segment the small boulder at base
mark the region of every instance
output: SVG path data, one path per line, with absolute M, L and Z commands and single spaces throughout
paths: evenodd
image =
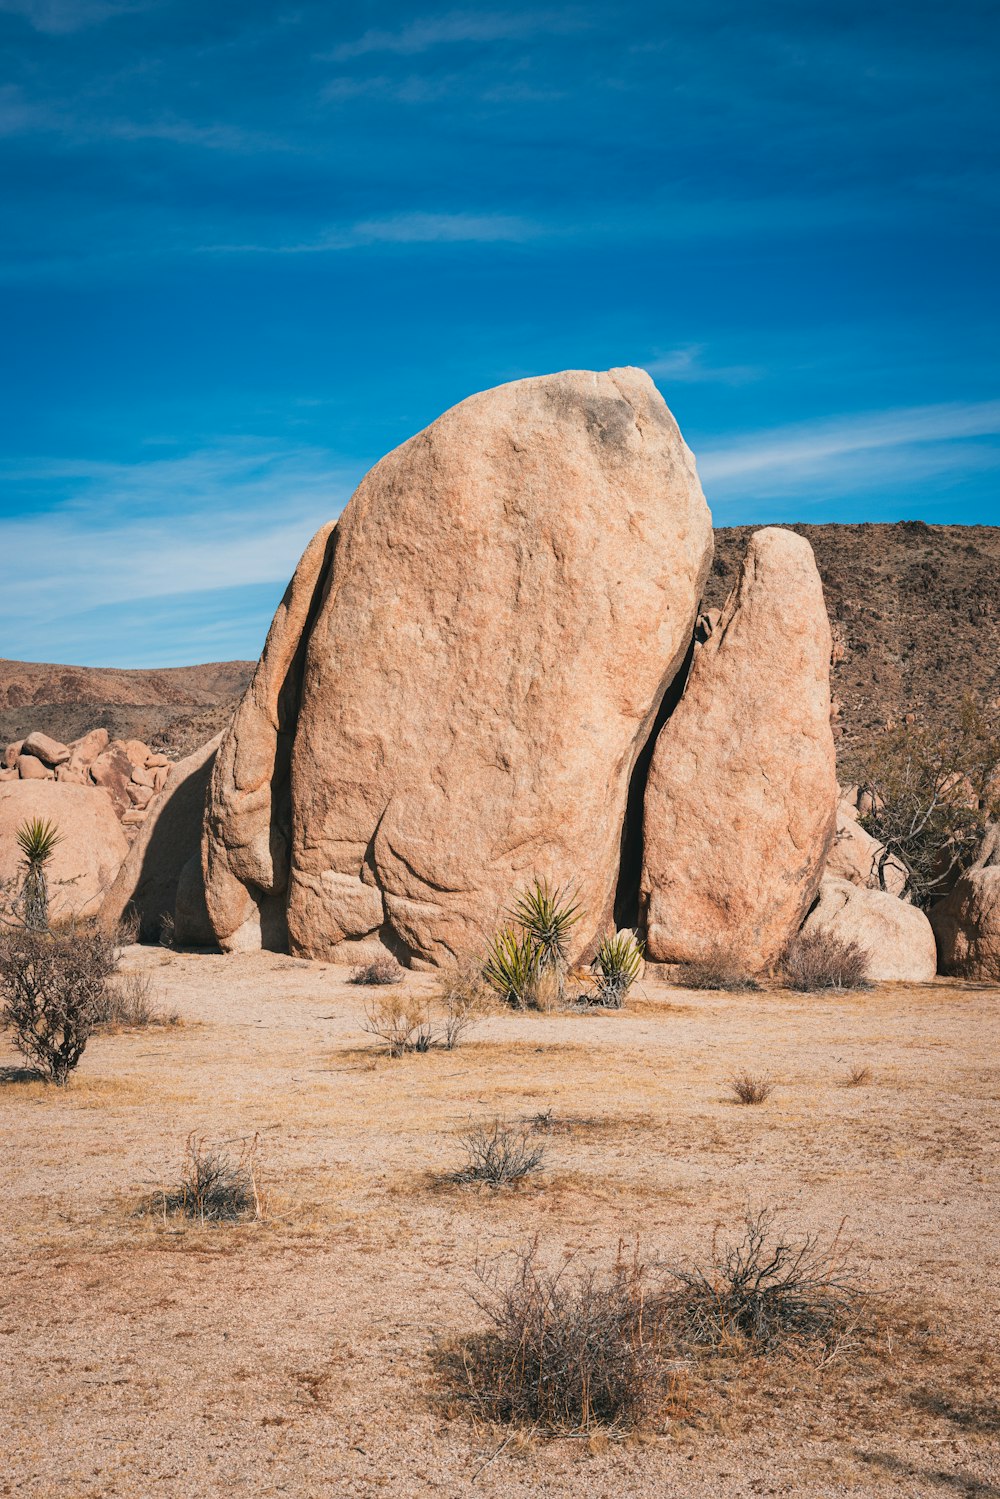
M 883 891 L 863 888 L 845 879 L 823 878 L 818 901 L 803 926 L 803 933 L 826 931 L 845 942 L 853 942 L 868 955 L 868 975 L 873 981 L 928 982 L 935 978 L 937 970 L 937 953 L 931 924 L 923 911 Z
M 70 743 L 70 765 L 75 769 L 86 771 L 97 757 L 109 746 L 109 735 L 107 729 L 102 727 L 94 729 Z
M 4 769 L 16 769 L 17 761 L 22 749 L 24 740 L 9 743 L 4 749 L 2 761 L 2 765 Z
M 995 982 L 1000 981 L 1000 865 L 990 863 L 984 867 L 975 867 L 961 875 L 952 891 L 927 913 L 937 941 L 940 968 L 943 973 L 977 980 Z
M 16 830 L 25 822 L 36 818 L 54 823 L 61 837 L 47 866 L 51 918 L 54 924 L 95 915 L 115 880 L 129 847 L 108 798 L 95 794 L 94 788 L 43 780 L 0 783 L 0 885 L 12 880 L 18 887 L 24 875 L 21 854 L 16 842 Z
M 772 965 L 799 927 L 817 892 L 834 831 L 838 791 L 830 716 L 830 631 L 819 574 L 809 542 L 791 531 L 769 527 L 754 534 L 718 624 L 695 652 L 682 699 L 657 736 L 645 794 L 640 910 L 650 959 L 665 962 L 701 961 L 724 947 L 751 973 Z
M 38 731 L 34 731 L 23 741 L 22 754 L 35 756 L 49 766 L 54 768 L 69 761 L 71 754 L 69 747 Z
M 100 912 L 102 926 L 114 929 L 130 906 L 138 913 L 140 940 L 157 940 L 166 916 L 174 917 L 180 874 L 191 857 L 200 857 L 206 794 L 220 737 L 220 735 L 171 767 L 162 793 L 149 803 L 143 815 L 140 829 Z

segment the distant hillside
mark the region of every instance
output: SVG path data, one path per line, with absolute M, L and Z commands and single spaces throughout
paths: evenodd
M 971 690 L 985 703 L 1000 711 L 1000 527 L 929 526 L 919 521 L 896 524 L 793 525 L 812 544 L 823 581 L 834 637 L 833 694 L 840 706 L 838 753 L 844 767 L 885 725 L 911 711 L 932 725 L 952 720 L 964 694 Z M 708 588 L 707 605 L 720 606 L 730 588 L 752 526 L 716 530 L 716 557 Z
M 838 748 L 843 766 L 891 721 L 913 711 L 933 724 L 949 722 L 969 689 L 1000 712 L 1000 527 L 928 526 L 917 521 L 892 525 L 794 525 L 813 545 L 824 584 L 835 641 L 833 692 L 839 705 Z M 39 728 L 66 742 L 95 726 L 106 726 L 114 737 L 137 738 L 176 756 L 206 741 L 226 723 L 250 679 L 254 663 L 240 661 L 145 671 L 71 667 L 0 660 L 0 745 Z M 721 605 L 732 582 L 752 526 L 716 530 L 716 556 L 707 590 L 706 607 Z
M 0 742 L 6 743 L 39 728 L 65 742 L 94 727 L 105 726 L 113 737 L 140 739 L 157 749 L 180 755 L 211 738 L 228 720 L 253 671 L 255 663 L 237 661 L 196 666 L 147 670 L 75 667 L 0 659 Z

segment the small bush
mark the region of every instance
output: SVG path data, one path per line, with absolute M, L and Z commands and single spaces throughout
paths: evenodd
M 637 978 L 642 968 L 642 944 L 630 931 L 620 931 L 603 939 L 598 949 L 593 965 L 596 979 L 596 1003 L 609 1008 L 621 1008 L 628 992 Z
M 400 983 L 405 975 L 405 971 L 391 954 L 386 953 L 377 957 L 368 963 L 354 969 L 349 980 L 351 984 L 361 986 L 388 986 Z
M 176 945 L 175 919 L 172 912 L 166 912 L 161 915 L 158 941 L 160 946 L 170 949 L 175 949 Z
M 561 887 L 553 887 L 548 880 L 536 880 L 519 896 L 509 914 L 529 938 L 538 952 L 540 969 L 550 968 L 564 973 L 568 961 L 567 946 L 571 929 L 580 918 L 580 906 L 569 891 Z
M 154 1026 L 179 1024 L 179 1017 L 174 1013 L 165 1015 L 157 1009 L 153 995 L 153 984 L 150 974 L 129 973 L 114 976 L 95 1006 L 95 1025 L 108 1028 L 137 1029 Z
M 843 1082 L 843 1087 L 854 1088 L 863 1087 L 871 1081 L 873 1075 L 869 1066 L 861 1065 L 852 1069 Z
M 572 1276 L 569 1261 L 553 1272 L 538 1264 L 537 1241 L 518 1256 L 513 1276 L 503 1278 L 495 1265 L 477 1266 L 479 1288 L 473 1298 L 490 1323 L 487 1331 L 463 1340 L 452 1368 L 475 1416 L 487 1421 L 532 1425 L 553 1432 L 585 1432 L 600 1428 L 631 1428 L 641 1425 L 660 1405 L 669 1379 L 658 1356 L 656 1319 L 648 1315 L 642 1266 L 619 1262 L 605 1278 L 592 1271 Z
M 164 1216 L 180 1216 L 202 1222 L 239 1222 L 262 1219 L 266 1214 L 259 1159 L 259 1136 L 240 1142 L 239 1155 L 233 1155 L 222 1145 L 211 1144 L 193 1131 L 187 1138 L 181 1180 L 174 1188 L 155 1194 L 144 1203 L 143 1212 L 160 1212 Z
M 399 1057 L 410 1051 L 428 1051 L 432 1038 L 426 1003 L 403 993 L 395 993 L 373 1001 L 366 1008 L 365 1030 L 383 1042 L 390 1057 Z
M 523 1009 L 537 1004 L 541 963 L 540 953 L 530 935 L 519 933 L 512 929 L 505 929 L 494 938 L 488 949 L 484 969 L 485 980 L 503 1002 L 515 1008 Z
M 759 1105 L 766 1101 L 773 1091 L 774 1085 L 773 1080 L 765 1075 L 754 1075 L 744 1071 L 732 1077 L 730 1086 L 736 1101 L 743 1105 Z
M 441 1037 L 442 1045 L 449 1050 L 455 1049 L 463 1040 L 467 1032 L 478 1020 L 488 1005 L 490 992 L 484 976 L 482 962 L 472 957 L 462 957 L 453 966 L 442 971 L 435 998 L 443 1010 Z
M 743 1238 L 718 1250 L 715 1245 L 708 1265 L 673 1269 L 659 1307 L 682 1347 L 736 1350 L 741 1348 L 769 1354 L 810 1343 L 829 1343 L 855 1322 L 865 1297 L 849 1274 L 837 1239 L 826 1249 L 814 1234 L 795 1241 L 776 1231 L 774 1213 L 767 1209 L 745 1216 Z
M 465 1165 L 451 1174 L 448 1179 L 458 1184 L 481 1183 L 494 1189 L 518 1183 L 543 1167 L 544 1147 L 531 1142 L 527 1132 L 517 1131 L 498 1119 L 491 1126 L 483 1125 L 475 1126 L 463 1139 L 467 1160 Z
M 844 941 L 829 931 L 819 928 L 799 933 L 786 950 L 782 966 L 787 983 L 792 989 L 803 992 L 827 990 L 857 990 L 871 987 L 868 954 L 853 941 Z
M 677 965 L 676 981 L 683 987 L 698 990 L 712 990 L 730 992 L 746 992 L 759 990 L 760 984 L 738 952 L 724 946 L 717 946 L 709 951 L 703 959 L 695 960 Z
M 115 939 L 118 946 L 127 946 L 136 944 L 139 940 L 141 922 L 139 912 L 134 904 L 130 901 L 118 923 L 115 935 Z
M 11 1033 L 14 1046 L 40 1073 L 59 1086 L 66 1084 L 70 1072 L 77 1066 L 95 1026 L 109 980 L 116 968 L 117 957 L 113 941 L 102 933 L 70 931 L 64 934 L 14 927 L 0 933 L 0 1021 Z

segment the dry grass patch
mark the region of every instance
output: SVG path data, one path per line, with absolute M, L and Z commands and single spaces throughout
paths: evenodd
M 259 1222 L 266 1217 L 267 1197 L 262 1178 L 259 1136 L 216 1144 L 193 1131 L 187 1138 L 180 1180 L 172 1187 L 160 1190 L 143 1199 L 138 1210 L 138 1216 L 180 1217 L 205 1224 Z
M 704 958 L 676 965 L 674 981 L 682 987 L 694 990 L 734 992 L 757 992 L 761 986 L 748 961 L 740 952 L 723 945 L 718 945 L 710 950 Z
M 103 1033 L 152 1027 L 177 1027 L 183 1023 L 177 1010 L 167 1012 L 161 1011 L 155 1001 L 152 977 L 148 973 L 132 972 L 114 975 L 94 1007 L 94 1022 L 97 1029 Z
M 351 985 L 374 987 L 395 985 L 401 983 L 406 976 L 406 972 L 393 956 L 387 953 L 377 957 L 368 963 L 354 968 L 348 981 Z
M 751 1106 L 763 1104 L 772 1094 L 775 1084 L 768 1074 L 755 1075 L 743 1070 L 731 1079 L 730 1086 L 734 1100 L 741 1105 Z

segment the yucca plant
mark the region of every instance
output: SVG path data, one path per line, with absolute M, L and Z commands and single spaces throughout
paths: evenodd
M 507 928 L 498 933 L 488 948 L 483 973 L 486 982 L 504 1002 L 519 1008 L 525 1008 L 534 1000 L 540 969 L 540 951 L 528 932 L 523 933 Z
M 594 962 L 598 1003 L 611 1008 L 621 1008 L 627 993 L 638 976 L 642 965 L 642 943 L 629 931 L 620 931 L 604 938 L 600 944 Z
M 564 887 L 552 887 L 548 880 L 536 880 L 520 895 L 509 913 L 531 939 L 539 954 L 539 968 L 564 971 L 568 961 L 567 948 L 570 930 L 580 917 L 580 905 Z
M 57 845 L 63 840 L 55 823 L 38 817 L 23 823 L 17 830 L 15 836 L 27 867 L 19 899 L 24 923 L 29 930 L 43 931 L 48 926 L 48 892 L 46 867 Z

